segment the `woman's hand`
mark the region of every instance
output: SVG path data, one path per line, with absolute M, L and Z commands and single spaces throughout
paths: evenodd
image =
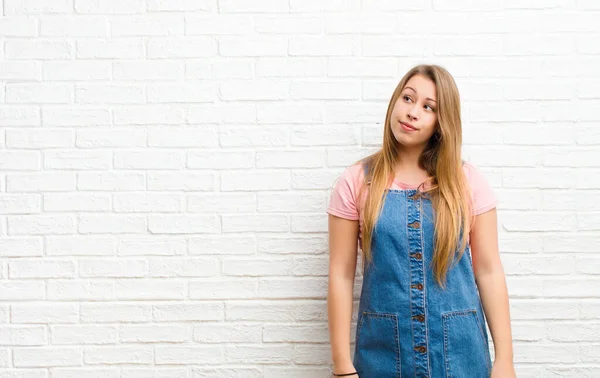
M 512 361 L 506 360 L 502 360 L 498 361 L 494 361 L 491 373 L 491 378 L 516 378 L 515 370 Z

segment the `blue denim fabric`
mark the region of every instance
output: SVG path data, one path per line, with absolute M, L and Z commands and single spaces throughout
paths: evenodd
M 434 250 L 434 224 L 432 203 L 429 198 L 418 195 L 416 190 L 398 190 L 390 189 L 386 191 L 386 197 L 382 212 L 374 228 L 372 243 L 373 263 L 365 270 L 357 320 L 356 341 L 353 362 L 361 378 L 411 377 L 426 378 L 484 378 L 490 376 L 491 363 L 485 319 L 474 277 L 469 246 L 460 261 L 448 271 L 446 288 L 442 289 L 437 283 L 431 268 Z

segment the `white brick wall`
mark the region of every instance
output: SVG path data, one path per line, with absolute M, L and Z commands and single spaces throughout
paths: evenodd
M 516 367 L 519 377 L 599 377 L 600 369 L 600 5 L 592 0 L 433 0 L 429 1 L 355 0 L 5 0 L 0 3 L 0 315 L 0 378 L 328 377 L 329 352 L 326 310 L 327 260 L 326 208 L 331 186 L 346 165 L 378 148 L 387 101 L 399 79 L 414 64 L 427 62 L 445 65 L 457 80 L 463 101 L 465 157 L 482 168 L 499 197 L 500 245 L 511 297 Z

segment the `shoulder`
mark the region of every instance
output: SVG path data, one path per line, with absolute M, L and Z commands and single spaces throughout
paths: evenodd
M 463 161 L 463 171 L 468 182 L 472 189 L 476 189 L 480 185 L 482 181 L 487 181 L 484 174 L 476 165 L 472 163 L 467 161 Z
M 347 168 L 348 171 L 357 182 L 359 182 L 363 180 L 365 176 L 365 165 L 363 161 L 360 161 L 352 165 Z
M 354 189 L 359 187 L 364 179 L 364 165 L 362 162 L 358 162 L 346 167 L 340 175 L 338 180 L 343 182 L 348 186 Z
M 481 174 L 478 168 L 472 163 L 467 161 L 463 161 L 463 170 L 467 179 L 471 179 L 472 177 L 476 175 Z
M 474 204 L 474 214 L 476 215 L 495 207 L 498 202 L 495 193 L 484 174 L 477 166 L 469 162 L 463 162 L 463 168 L 471 193 Z
M 364 175 L 362 172 L 363 167 L 362 164 L 354 164 L 345 168 L 338 178 L 331 195 L 330 201 L 327 212 L 340 217 L 353 220 L 359 220 L 359 213 L 357 205 L 357 200 L 358 194 Z

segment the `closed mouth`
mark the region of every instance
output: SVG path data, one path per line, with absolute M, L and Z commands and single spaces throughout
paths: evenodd
M 417 130 L 417 128 L 411 125 L 404 122 L 399 122 L 403 125 L 407 127 L 412 129 Z

